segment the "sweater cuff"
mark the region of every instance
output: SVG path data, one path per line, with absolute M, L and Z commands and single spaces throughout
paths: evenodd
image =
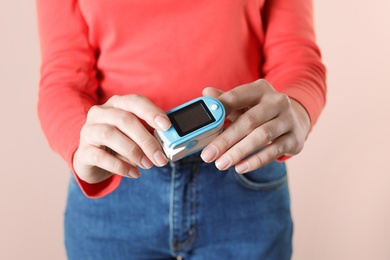
M 293 156 L 291 156 L 284 155 L 276 159 L 277 162 L 284 162 L 292 157 Z
M 107 179 L 98 183 L 92 184 L 86 182 L 80 179 L 74 171 L 72 169 L 72 172 L 79 186 L 86 197 L 91 198 L 100 198 L 105 196 L 114 191 L 119 185 L 121 181 L 122 177 L 119 175 L 113 174 L 115 175 L 113 175 Z

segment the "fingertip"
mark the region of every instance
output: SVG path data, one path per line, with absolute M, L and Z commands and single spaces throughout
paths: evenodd
M 140 176 L 140 174 L 138 170 L 133 168 L 131 168 L 128 172 L 128 176 L 132 178 L 139 178 Z
M 207 94 L 210 90 L 211 89 L 213 88 L 211 87 L 205 87 L 202 91 L 202 95 L 204 96 L 208 96 L 208 94 Z
M 164 131 L 168 130 L 171 126 L 171 123 L 167 117 L 162 115 L 159 115 L 155 117 L 154 122 L 159 129 L 160 130 Z
M 153 167 L 153 164 L 147 156 L 143 156 L 141 160 L 141 167 L 144 169 L 149 169 Z
M 210 96 L 216 98 L 217 98 L 222 94 L 225 92 L 221 90 L 213 87 L 207 87 L 203 89 L 202 94 L 204 96 Z
M 218 150 L 217 149 L 214 145 L 210 145 L 203 150 L 201 154 L 201 157 L 204 162 L 209 163 L 215 160 L 218 154 Z
M 235 169 L 237 173 L 242 174 L 246 173 L 247 172 L 249 168 L 249 164 L 246 162 L 236 165 Z
M 232 162 L 232 160 L 230 156 L 226 154 L 224 155 L 223 155 L 217 160 L 216 160 L 215 164 L 218 169 L 222 171 L 225 170 L 226 170 L 231 166 Z
M 168 160 L 164 153 L 161 151 L 159 150 L 155 152 L 153 156 L 156 163 L 156 166 L 160 167 L 165 166 L 168 162 Z

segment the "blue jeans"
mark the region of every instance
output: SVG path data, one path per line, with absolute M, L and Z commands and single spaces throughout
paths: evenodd
M 285 164 L 274 162 L 249 174 L 238 175 L 233 168 L 222 172 L 215 168 L 214 164 L 205 164 L 196 154 L 161 168 L 153 168 L 149 170 L 141 170 L 141 176 L 138 180 L 124 178 L 116 191 L 100 199 L 89 199 L 84 196 L 72 177 L 70 184 L 65 219 L 65 241 L 68 259 L 114 260 L 119 259 L 174 259 L 180 256 L 185 260 L 242 259 L 273 259 L 282 260 L 291 258 L 292 248 L 292 222 L 290 212 L 290 203 Z

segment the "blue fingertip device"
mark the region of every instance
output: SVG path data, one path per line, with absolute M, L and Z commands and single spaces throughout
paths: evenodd
M 155 130 L 154 134 L 162 147 L 167 157 L 171 161 L 176 161 L 184 157 L 201 150 L 215 138 L 218 134 L 222 132 L 225 116 L 225 111 L 224 107 L 220 101 L 214 98 L 204 96 L 206 97 L 200 97 L 183 104 L 167 112 L 167 115 L 173 125 L 166 131 Z

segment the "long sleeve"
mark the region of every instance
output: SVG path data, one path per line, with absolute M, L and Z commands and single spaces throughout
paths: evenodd
M 263 19 L 265 26 L 265 40 L 263 48 L 264 61 L 263 72 L 266 78 L 275 88 L 301 103 L 307 111 L 311 120 L 311 127 L 315 124 L 325 103 L 326 97 L 325 67 L 321 62 L 321 54 L 315 42 L 315 35 L 313 27 L 313 17 L 312 0 L 268 0 L 265 5 Z
M 302 104 L 308 112 L 313 126 L 316 121 L 325 102 L 325 71 L 314 36 L 311 0 L 271 0 L 257 1 L 248 0 L 232 1 L 173 1 L 168 4 L 163 1 L 152 1 L 148 5 L 135 1 L 120 1 L 36 0 L 41 44 L 42 61 L 38 111 L 43 131 L 52 149 L 61 155 L 72 169 L 73 156 L 79 144 L 80 132 L 91 106 L 102 103 L 113 95 L 123 95 L 134 93 L 145 96 L 162 109 L 167 110 L 198 96 L 205 86 L 215 86 L 225 91 L 242 84 L 264 77 L 279 91 L 288 95 Z M 100 183 L 91 185 L 82 181 L 74 174 L 84 193 L 89 197 L 101 197 L 111 192 L 119 185 L 121 178 L 118 174 Z
M 42 128 L 51 148 L 65 159 L 71 169 L 73 169 L 72 161 L 74 153 L 79 145 L 80 131 L 86 119 L 87 112 L 91 106 L 97 104 L 98 100 L 97 92 L 99 84 L 96 77 L 96 63 L 95 52 L 88 42 L 88 29 L 82 17 L 77 1 L 71 0 L 54 1 L 50 0 L 36 0 L 42 60 L 38 107 L 38 113 Z M 99 184 L 89 184 L 82 181 L 74 174 L 84 193 L 90 197 L 98 197 L 108 193 L 113 190 L 119 185 L 120 177 L 115 175 Z

